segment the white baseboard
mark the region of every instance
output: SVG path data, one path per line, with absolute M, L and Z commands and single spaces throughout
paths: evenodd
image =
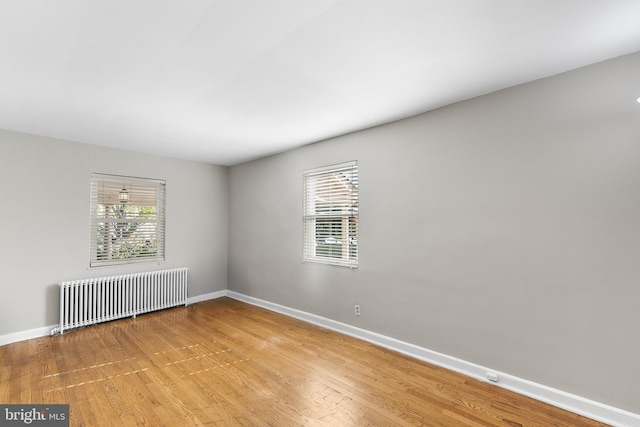
M 51 335 L 52 330 L 60 328 L 58 324 L 53 325 L 4 335 L 0 335 L 0 346 L 30 339 L 43 337 Z M 225 290 L 219 291 L 187 298 L 187 305 L 218 298 L 226 296 L 228 292 Z
M 228 297 L 276 312 L 375 344 L 442 367 L 529 397 L 595 420 L 614 426 L 625 427 L 640 426 L 640 415 L 530 381 L 469 362 L 379 334 L 319 316 L 242 294 L 232 291 L 225 291 Z M 498 376 L 498 382 L 489 382 L 486 377 L 487 373 L 492 373 Z
M 188 305 L 208 300 L 215 299 L 223 297 L 227 295 L 227 291 L 225 290 L 220 290 L 222 291 L 218 291 L 210 293 L 200 295 L 192 297 L 187 298 L 187 303 Z
M 625 427 L 640 426 L 640 415 L 530 381 L 469 362 L 389 337 L 326 318 L 228 290 L 223 290 L 188 298 L 187 304 L 192 304 L 225 296 L 279 313 L 381 346 L 471 377 L 515 392 L 555 406 L 614 426 Z M 0 346 L 20 341 L 47 336 L 59 325 L 52 325 L 0 336 Z M 488 372 L 496 374 L 500 380 L 496 383 L 490 382 L 485 378 Z
M 0 335 L 0 346 L 20 341 L 47 336 L 51 334 L 51 331 L 60 325 L 50 325 L 52 326 L 47 326 L 33 329 L 4 335 Z

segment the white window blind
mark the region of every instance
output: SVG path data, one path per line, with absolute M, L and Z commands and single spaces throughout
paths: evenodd
M 358 264 L 358 220 L 359 210 L 358 206 L 359 192 L 358 169 L 357 162 L 353 161 L 336 165 L 305 171 L 304 178 L 304 261 L 325 263 L 356 268 Z
M 165 181 L 161 180 L 100 174 L 91 174 L 91 217 L 90 266 L 98 266 L 154 260 L 165 260 Z

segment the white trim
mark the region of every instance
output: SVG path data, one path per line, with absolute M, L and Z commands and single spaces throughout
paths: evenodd
M 389 337 L 309 313 L 231 291 L 227 291 L 226 295 L 231 298 L 276 312 L 350 336 L 366 341 L 445 368 L 552 405 L 566 410 L 614 426 L 625 427 L 640 426 L 640 415 L 556 389 L 437 352 Z M 492 373 L 497 375 L 499 379 L 498 383 L 490 382 L 486 379 L 487 373 Z
M 57 324 L 44 327 L 2 335 L 0 335 L 0 346 L 31 339 L 44 337 L 47 336 L 52 335 L 52 331 L 59 330 L 60 325 Z M 228 292 L 226 290 L 218 291 L 187 298 L 187 305 L 189 305 L 208 300 L 215 299 L 226 296 Z
M 189 305 L 200 302 L 219 298 L 223 297 L 227 295 L 227 291 L 225 290 L 220 290 L 222 291 L 218 291 L 187 298 L 187 304 Z
M 343 267 L 358 268 L 357 247 L 352 244 L 352 238 L 358 239 L 358 221 L 359 212 L 356 207 L 358 202 L 358 164 L 357 160 L 306 170 L 303 174 L 303 263 L 318 263 Z M 318 255 L 318 232 L 321 220 L 339 223 L 341 228 L 340 235 L 342 239 L 340 250 L 340 258 L 336 258 L 326 253 Z M 346 179 L 338 178 L 338 172 L 350 172 L 349 184 L 345 183 Z M 320 211 L 318 203 L 321 199 L 323 207 L 339 210 L 330 212 Z M 330 231 L 324 238 L 334 237 Z M 355 259 L 352 259 L 352 251 L 355 251 Z M 321 233 L 328 233 L 327 229 Z
M 322 174 L 337 171 L 341 171 L 348 168 L 352 168 L 357 167 L 357 160 L 353 160 L 345 162 L 315 168 L 309 169 L 303 171 L 304 175 L 311 175 Z
M 223 290 L 188 298 L 188 305 L 225 296 L 273 311 L 347 335 L 372 343 L 445 368 L 552 405 L 586 417 L 618 427 L 640 426 L 640 415 L 556 389 L 456 358 L 389 337 L 326 318 L 228 290 Z M 25 340 L 47 336 L 59 325 L 48 326 L 4 335 L 0 335 L 0 346 Z M 486 373 L 496 374 L 500 380 L 496 383 L 487 381 Z
M 3 335 L 0 335 L 0 346 L 10 344 L 12 343 L 51 335 L 51 331 L 60 325 L 50 325 L 52 326 L 47 326 Z

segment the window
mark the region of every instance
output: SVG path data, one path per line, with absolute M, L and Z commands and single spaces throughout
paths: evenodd
M 99 174 L 92 174 L 91 183 L 91 216 L 90 267 L 154 260 L 165 260 L 165 181 L 160 180 Z
M 304 261 L 317 262 L 351 267 L 355 269 L 358 265 L 358 199 L 359 187 L 357 161 L 305 171 L 304 176 Z

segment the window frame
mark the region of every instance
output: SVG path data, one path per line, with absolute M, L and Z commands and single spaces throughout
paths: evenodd
M 166 209 L 166 180 L 97 173 L 91 173 L 90 213 L 89 268 L 149 262 L 165 261 Z M 126 189 L 128 201 L 122 203 L 120 196 L 122 188 Z M 115 258 L 112 250 L 112 244 L 120 247 L 120 253 Z M 127 249 L 132 252 L 127 256 Z
M 359 268 L 358 242 L 359 232 L 359 181 L 358 162 L 355 160 L 347 162 L 306 170 L 303 174 L 303 262 L 318 263 L 353 268 Z M 324 207 L 318 204 L 319 199 L 324 203 Z M 323 248 L 318 247 L 321 240 L 323 244 Z

